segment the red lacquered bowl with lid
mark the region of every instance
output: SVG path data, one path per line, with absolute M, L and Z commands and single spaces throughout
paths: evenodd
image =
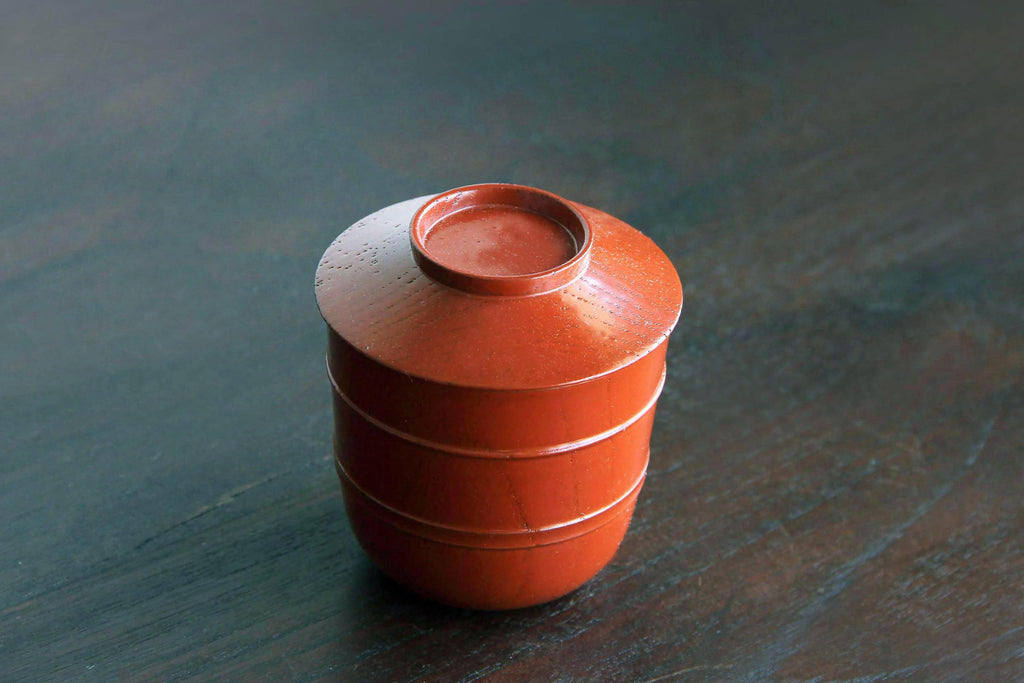
M 367 553 L 384 572 L 412 590 L 443 603 L 480 609 L 509 609 L 542 603 L 573 591 L 600 571 L 614 555 L 627 529 L 646 471 L 655 404 L 664 382 L 667 339 L 681 312 L 683 292 L 672 263 L 650 239 L 612 216 L 534 188 L 487 183 L 402 202 L 372 214 L 343 232 L 326 251 L 316 273 L 317 302 L 328 327 L 328 374 L 334 390 L 335 462 L 353 532 Z

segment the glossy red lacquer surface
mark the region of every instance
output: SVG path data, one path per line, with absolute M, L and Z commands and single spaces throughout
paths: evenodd
M 488 609 L 514 608 L 551 600 L 581 585 L 609 562 L 626 530 L 645 474 L 656 399 L 663 386 L 667 338 L 681 311 L 682 290 L 672 264 L 650 240 L 614 217 L 531 188 L 491 183 L 395 204 L 366 218 L 342 233 L 326 252 L 317 271 L 317 299 L 328 326 L 328 371 L 334 391 L 336 464 L 352 527 L 369 556 L 391 577 L 423 594 L 449 604 Z

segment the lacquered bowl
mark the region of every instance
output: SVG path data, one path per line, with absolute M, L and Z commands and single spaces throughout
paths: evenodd
M 566 594 L 594 576 L 611 559 L 625 534 L 645 475 L 656 400 L 664 383 L 666 339 L 681 312 L 682 290 L 672 265 L 650 240 L 615 218 L 533 188 L 493 184 L 464 188 L 391 206 L 364 219 L 342 234 L 328 250 L 317 271 L 317 300 L 329 328 L 328 371 L 334 394 L 336 465 L 352 529 L 369 556 L 384 572 L 416 592 L 448 604 L 485 609 L 505 609 L 537 604 Z

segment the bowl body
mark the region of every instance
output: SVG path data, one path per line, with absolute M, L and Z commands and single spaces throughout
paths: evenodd
M 339 472 L 350 524 L 365 551 L 382 571 L 399 583 L 423 596 L 451 606 L 490 610 L 506 610 L 540 604 L 568 594 L 595 576 L 614 556 L 625 534 L 632 516 L 639 487 L 594 526 L 574 536 L 548 539 L 538 538 L 535 545 L 502 547 L 509 539 L 481 534 L 463 544 L 454 539 L 441 540 L 406 529 L 404 520 L 395 517 L 370 501 Z

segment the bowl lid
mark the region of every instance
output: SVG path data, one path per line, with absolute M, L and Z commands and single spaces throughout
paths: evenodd
M 316 297 L 322 316 L 336 334 L 371 359 L 400 372 L 440 383 L 491 389 L 538 389 L 585 381 L 628 365 L 658 347 L 673 329 L 681 311 L 683 291 L 671 261 L 649 238 L 612 216 L 534 188 L 505 184 L 470 186 L 389 206 L 359 221 L 338 236 L 324 254 L 316 272 Z

